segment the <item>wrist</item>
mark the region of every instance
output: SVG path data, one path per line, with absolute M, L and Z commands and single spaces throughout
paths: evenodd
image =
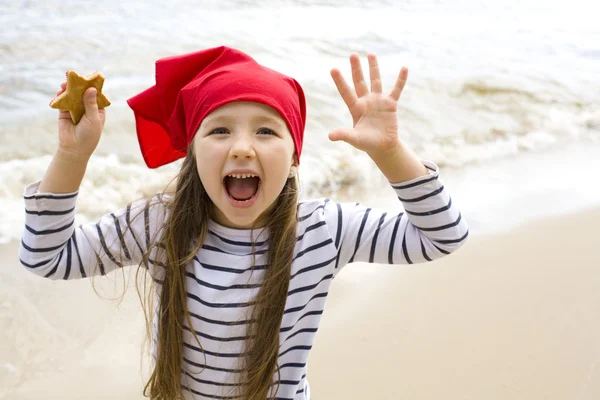
M 78 165 L 83 164 L 87 164 L 91 156 L 92 155 L 83 154 L 70 148 L 60 147 L 60 145 L 55 153 L 54 158 L 64 164 L 73 164 Z
M 55 153 L 45 174 L 38 188 L 38 193 L 53 193 L 57 194 L 66 193 L 72 193 L 78 190 L 86 170 L 89 158 L 77 152 L 60 147 Z
M 367 152 L 370 158 L 376 163 L 392 158 L 397 157 L 403 151 L 403 147 L 400 141 L 396 141 L 387 144 L 383 147 L 374 151 Z
M 419 158 L 408 148 L 399 141 L 397 145 L 391 146 L 387 149 L 378 151 L 369 155 L 383 174 L 385 175 L 389 182 L 396 183 L 400 183 L 414 179 L 421 176 L 427 175 L 428 171 Z

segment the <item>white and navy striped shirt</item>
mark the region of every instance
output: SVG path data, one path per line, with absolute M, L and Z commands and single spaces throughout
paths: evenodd
M 280 331 L 280 351 L 278 361 L 280 368 L 279 391 L 270 395 L 276 399 L 302 400 L 310 399 L 306 365 L 324 309 L 325 303 L 332 280 L 345 264 L 356 262 L 406 264 L 430 261 L 451 253 L 463 244 L 468 234 L 467 224 L 440 181 L 437 167 L 433 163 L 424 162 L 430 171 L 430 175 L 392 186 L 403 205 L 397 212 L 385 212 L 353 203 L 337 203 L 327 198 L 300 202 L 298 208 L 297 238 L 291 271 L 289 289 Z M 230 399 L 239 376 L 239 366 L 253 299 L 260 286 L 267 260 L 268 232 L 254 233 L 256 263 L 255 272 L 250 271 L 252 259 L 250 230 L 237 230 L 221 226 L 211 221 L 208 235 L 200 250 L 186 268 L 188 305 L 194 326 L 186 325 L 182 383 L 187 398 L 208 399 Z M 37 183 L 28 186 L 25 191 L 26 224 L 20 248 L 20 262 L 33 273 L 51 279 L 74 279 L 96 275 L 104 275 L 121 266 L 139 264 L 143 253 L 164 219 L 164 212 L 156 205 L 136 218 L 147 202 L 135 202 L 116 212 L 104 216 L 97 223 L 74 226 L 77 193 L 65 194 L 37 193 Z M 163 248 L 157 248 L 152 256 L 151 275 L 160 283 L 161 263 L 166 259 Z M 199 348 L 190 330 L 198 334 L 203 350 Z

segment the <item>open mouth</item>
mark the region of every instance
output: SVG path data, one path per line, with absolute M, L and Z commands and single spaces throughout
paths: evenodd
M 250 174 L 232 174 L 227 176 L 222 180 L 226 191 L 231 198 L 232 199 L 237 202 L 247 202 L 255 198 L 259 190 L 261 182 L 260 178 L 258 176 Z

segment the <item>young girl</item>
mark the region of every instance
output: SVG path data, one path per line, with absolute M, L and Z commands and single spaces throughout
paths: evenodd
M 351 203 L 339 203 L 326 199 L 298 202 L 296 172 L 300 162 L 306 113 L 304 91 L 295 80 L 256 63 L 250 56 L 231 48 L 219 47 L 156 61 L 156 85 L 130 99 L 142 154 L 151 169 L 184 157 L 174 193 L 157 195 L 146 201 L 138 201 L 101 218 L 96 224 L 74 226 L 77 193 L 88 161 L 98 143 L 106 113 L 96 105 L 94 88 L 84 92 L 85 116 L 75 127 L 67 111 L 59 113 L 59 147 L 43 179 L 25 188 L 26 225 L 20 248 L 21 263 L 33 273 L 51 279 L 73 279 L 105 274 L 123 266 L 137 264 L 149 272 L 155 284 L 153 317 L 153 371 L 145 390 L 150 399 L 310 399 L 306 365 L 324 309 L 330 285 L 343 266 L 356 261 L 397 264 L 425 262 L 450 254 L 463 244 L 468 234 L 466 223 L 441 182 L 436 164 L 419 160 L 398 137 L 396 107 L 407 78 L 407 70 L 403 67 L 390 94 L 383 94 L 376 56 L 369 55 L 370 89 L 363 76 L 358 55 L 350 56 L 354 89 L 350 88 L 338 70 L 332 70 L 332 77 L 353 118 L 353 128 L 335 130 L 328 135 L 332 141 L 342 140 L 367 153 L 381 170 L 402 203 L 394 214 Z

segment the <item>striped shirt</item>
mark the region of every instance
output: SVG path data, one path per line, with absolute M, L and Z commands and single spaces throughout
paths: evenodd
M 430 174 L 410 181 L 391 185 L 402 204 L 395 213 L 365 207 L 358 203 L 338 203 L 326 198 L 300 202 L 298 208 L 297 237 L 291 269 L 289 288 L 279 338 L 279 358 L 280 375 L 274 377 L 274 384 L 279 383 L 278 391 L 271 390 L 270 398 L 296 400 L 311 398 L 307 378 L 307 362 L 319 325 L 332 280 L 347 263 L 357 262 L 407 264 L 431 261 L 449 254 L 463 244 L 468 235 L 467 225 L 442 184 L 436 164 L 424 162 Z M 188 306 L 192 319 L 192 327 L 185 323 L 182 384 L 186 398 L 207 399 L 233 399 L 240 372 L 239 367 L 254 297 L 260 287 L 268 256 L 268 232 L 230 229 L 210 221 L 208 235 L 200 250 L 186 268 Z M 139 264 L 143 253 L 166 217 L 158 205 L 143 212 L 145 201 L 134 202 L 121 210 L 105 215 L 95 224 L 74 225 L 77 193 L 65 194 L 37 193 L 38 182 L 27 187 L 24 194 L 26 222 L 20 249 L 20 262 L 31 272 L 50 279 L 73 279 L 106 274 L 122 266 Z M 162 248 L 156 248 L 151 257 L 150 273 L 159 283 L 161 269 L 166 257 Z M 251 233 L 255 241 L 255 268 L 252 273 Z M 202 349 L 197 344 L 192 331 L 199 337 Z

